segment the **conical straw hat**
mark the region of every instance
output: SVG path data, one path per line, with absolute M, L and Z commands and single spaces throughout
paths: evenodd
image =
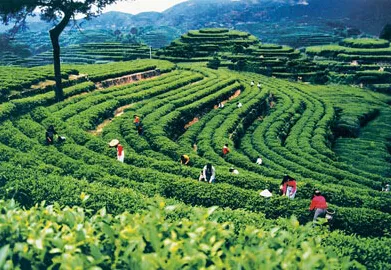
M 109 145 L 110 147 L 114 147 L 118 145 L 119 144 L 119 140 L 117 139 L 112 139 L 114 140 L 110 141 Z
M 266 189 L 261 192 L 260 193 L 261 196 L 268 198 L 268 197 L 272 197 L 272 193 L 267 189 Z

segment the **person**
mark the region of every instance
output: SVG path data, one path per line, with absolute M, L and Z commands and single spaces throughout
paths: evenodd
M 125 156 L 123 146 L 119 143 L 118 142 L 117 149 L 117 160 L 123 163 L 124 161 L 124 154 Z
M 261 84 L 260 81 L 257 85 L 258 89 L 261 89 Z
M 224 108 L 224 104 L 221 102 L 218 103 L 218 108 Z
M 181 155 L 180 159 L 180 163 L 184 165 L 187 165 L 189 163 L 190 159 L 190 157 L 188 155 L 184 154 L 182 155 Z
M 225 144 L 222 150 L 224 156 L 228 154 L 230 151 L 229 147 L 228 149 L 228 144 Z
M 320 191 L 318 190 L 317 189 L 314 193 L 313 198 L 310 205 L 309 209 L 310 211 L 315 210 L 315 212 L 313 220 L 314 222 L 316 221 L 318 217 L 325 217 L 327 210 L 327 204 L 326 199 L 322 196 Z
M 140 119 L 138 115 L 134 115 L 134 121 L 133 122 L 137 128 L 140 124 Z
M 237 108 L 241 108 L 243 106 L 241 102 L 238 102 L 237 104 Z
M 200 173 L 198 181 L 206 181 L 206 179 L 204 177 L 203 170 L 201 170 Z
M 286 183 L 287 182 L 288 182 L 290 177 L 289 176 L 285 174 L 283 178 L 281 183 L 280 184 L 280 191 L 281 195 L 285 195 L 284 190 L 284 186 Z
M 288 198 L 293 199 L 294 199 L 295 195 L 297 190 L 296 181 L 295 179 L 289 176 L 288 177 L 288 181 L 284 182 L 283 186 L 283 190 L 282 192 L 284 196 L 285 194 Z
M 275 106 L 275 99 L 274 94 L 270 92 L 268 97 L 267 100 L 269 104 L 269 107 L 272 108 Z
M 382 189 L 382 191 L 387 192 L 391 191 L 390 190 L 389 184 L 387 184 L 386 183 L 385 188 Z
M 256 164 L 261 165 L 262 165 L 262 161 L 263 162 L 261 158 L 262 157 L 258 157 L 256 161 Z
M 193 151 L 196 152 L 197 152 L 198 148 L 196 143 L 193 143 Z
M 137 128 L 138 135 L 142 136 L 144 133 L 142 125 L 138 125 Z
M 54 142 L 54 135 L 57 135 L 57 132 L 55 130 L 53 125 L 50 125 L 46 131 L 45 135 L 46 139 L 46 142 L 49 146 L 49 144 L 53 144 Z
M 230 173 L 236 175 L 240 174 L 239 173 L 239 171 L 235 169 L 234 169 L 232 166 L 229 170 Z
M 204 178 L 206 182 L 210 183 L 214 183 L 215 181 L 215 169 L 210 162 L 208 164 L 204 166 L 203 171 L 203 178 Z
M 250 85 L 251 85 L 252 88 L 255 84 L 254 81 L 251 81 Z

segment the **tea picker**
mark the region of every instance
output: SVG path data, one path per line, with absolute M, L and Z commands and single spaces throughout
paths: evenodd
M 328 206 L 327 205 L 326 199 L 322 196 L 320 191 L 318 190 L 317 189 L 314 193 L 309 209 L 310 211 L 315 210 L 313 221 L 314 222 L 316 222 L 318 218 L 318 217 L 323 218 L 326 216 Z
M 65 141 L 67 137 L 58 135 L 58 134 L 54 128 L 53 124 L 52 126 L 51 124 L 46 131 L 45 136 L 47 145 L 54 144 L 54 137 L 56 137 L 56 138 L 59 143 Z

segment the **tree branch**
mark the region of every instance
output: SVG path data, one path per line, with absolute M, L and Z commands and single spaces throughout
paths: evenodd
M 71 18 L 73 13 L 72 12 L 64 11 L 64 16 L 60 22 L 49 31 L 50 32 L 54 32 L 61 33 L 65 28 L 69 22 Z

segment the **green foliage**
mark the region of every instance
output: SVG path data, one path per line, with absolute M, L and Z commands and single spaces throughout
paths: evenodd
M 39 83 L 41 81 L 50 80 L 54 80 L 53 67 L 49 66 L 45 66 L 37 68 L 28 68 L 16 67 L 0 66 L 0 100 L 2 101 L 6 100 L 9 95 L 12 91 L 20 91 L 28 89 L 32 86 L 31 85 Z M 63 68 L 63 74 L 64 78 L 68 78 L 68 74 L 77 74 L 77 70 L 70 68 Z
M 390 82 L 390 76 L 387 67 L 391 59 L 391 49 L 389 41 L 382 39 L 346 39 L 338 45 L 330 45 L 310 47 L 306 48 L 306 52 L 308 56 L 312 57 L 316 64 L 317 69 L 323 69 L 327 68 L 329 72 L 329 81 L 333 83 L 348 84 L 362 84 L 370 86 L 376 84 L 385 84 Z
M 380 34 L 379 38 L 382 39 L 386 40 L 391 41 L 391 24 L 386 24 L 382 30 Z
M 101 65 L 75 65 L 65 66 L 65 70 L 87 74 L 91 81 L 99 81 L 124 75 L 158 68 L 163 73 L 173 69 L 174 65 L 166 61 L 156 60 L 138 60 L 140 61 L 125 62 Z M 56 101 L 54 93 L 48 91 L 47 93 L 34 95 L 30 97 L 17 99 L 10 101 L 10 104 L 6 103 L 0 104 L 3 108 L 0 112 L 0 119 L 3 119 L 12 112 L 15 115 L 27 112 L 39 106 L 52 104 Z M 7 81 L 12 81 L 14 83 L 21 82 L 17 80 L 13 81 L 14 75 L 11 74 L 19 74 L 19 69 L 21 70 L 22 77 L 25 71 L 27 74 L 30 70 L 39 71 L 37 76 L 45 76 L 46 72 L 52 75 L 46 68 L 42 69 L 34 68 L 29 69 L 27 68 L 7 69 L 9 67 L 2 67 L 8 72 L 4 74 L 5 85 L 7 85 Z M 91 82 L 86 82 L 64 89 L 64 97 L 69 97 L 83 92 L 87 92 L 95 88 L 95 85 Z M 34 82 L 28 82 L 27 85 L 31 85 Z M 22 89 L 22 86 L 18 86 Z
M 88 73 L 91 80 L 98 81 L 145 69 L 158 68 L 163 72 L 160 76 L 123 85 L 97 90 L 92 82 L 77 83 L 66 90 L 70 98 L 55 105 L 49 93 L 14 99 L 10 102 L 0 104 L 0 198 L 16 199 L 22 206 L 31 207 L 44 200 L 51 204 L 85 207 L 95 212 L 104 207 L 110 214 L 118 215 L 128 210 L 134 220 L 137 215 L 145 217 L 145 210 L 156 204 L 155 199 L 169 205 L 183 203 L 175 210 L 161 214 L 168 223 L 178 225 L 179 220 L 199 221 L 197 206 L 205 207 L 216 206 L 224 207 L 208 218 L 208 222 L 234 222 L 229 245 L 246 244 L 254 229 L 246 229 L 247 225 L 253 225 L 267 234 L 275 225 L 295 236 L 295 240 L 287 238 L 281 251 L 286 261 L 305 262 L 322 269 L 333 255 L 341 264 L 346 260 L 341 257 L 352 254 L 359 262 L 365 264 L 365 257 L 336 245 L 335 254 L 328 253 L 332 245 L 321 240 L 328 235 L 326 231 L 311 231 L 307 234 L 306 229 L 295 222 L 277 219 L 295 217 L 303 225 L 312 220 L 313 214 L 307 210 L 313 190 L 320 188 L 331 208 L 337 211 L 332 225 L 350 246 L 357 246 L 356 237 L 349 234 L 379 238 L 379 246 L 387 244 L 391 218 L 390 197 L 380 190 L 388 180 L 386 170 L 387 148 L 384 144 L 389 133 L 389 108 L 385 96 L 346 86 L 317 86 L 294 83 L 250 73 L 230 71 L 224 68 L 213 70 L 197 64 L 182 64 L 174 71 L 174 64 L 164 61 L 135 61 L 97 66 L 71 66 L 81 73 Z M 341 154 L 332 148 L 335 141 L 332 127 L 344 125 L 368 142 L 365 149 L 360 141 L 358 148 L 375 155 L 373 159 L 361 159 L 366 166 L 341 158 Z M 298 179 L 298 192 L 294 201 L 278 195 L 281 178 L 286 172 Z M 307 240 L 315 241 L 317 251 L 325 247 L 326 261 L 319 260 L 319 265 L 300 254 Z M 216 185 L 195 181 L 206 163 L 212 163 L 216 170 Z M 67 137 L 66 141 L 47 146 L 44 142 L 45 129 L 53 124 L 59 134 Z M 116 150 L 106 146 L 113 139 L 119 139 L 125 150 L 125 163 L 115 160 Z M 138 135 L 133 123 L 133 114 L 139 115 L 144 129 L 144 135 Z M 266 245 L 264 250 L 277 262 L 274 251 L 281 243 Z M 133 263 L 137 268 L 144 253 L 149 254 L 149 241 Z M 189 166 L 179 164 L 179 157 L 184 153 L 190 155 Z M 270 200 L 260 197 L 259 192 L 267 188 L 274 194 Z M 258 249 L 240 250 L 244 254 L 256 254 L 255 258 L 264 258 Z M 217 257 L 227 266 L 236 266 L 237 258 L 226 262 L 226 257 Z M 231 150 L 228 155 L 222 155 L 221 148 L 227 142 Z M 346 147 L 346 151 L 354 159 L 359 152 Z M 281 46 L 278 53 L 293 53 L 292 49 Z M 227 170 L 233 166 L 239 170 L 240 175 L 233 175 Z M 82 193 L 90 195 L 87 201 L 81 202 L 78 195 Z M 169 260 L 150 260 L 167 267 Z M 364 76 L 379 73 L 369 70 L 357 74 Z M 371 265 L 388 266 L 385 259 Z M 86 248 L 76 255 L 82 257 L 90 251 Z M 260 155 L 263 160 L 262 166 L 254 163 Z M 220 102 L 224 102 L 224 108 L 213 108 Z M 121 261 L 118 267 L 127 268 L 128 264 Z M 285 244 L 295 243 L 296 251 Z M 251 86 L 251 80 L 262 86 Z M 150 235 L 148 230 L 137 235 Z M 191 246 L 190 252 L 201 251 Z M 111 261 L 107 259 L 111 266 L 120 254 Z M 104 264 L 96 266 L 103 268 L 111 267 Z M 300 238 L 301 233 L 312 237 Z M 206 258 L 206 266 L 212 262 Z M 339 243 L 337 235 L 333 242 Z M 44 261 L 46 266 L 53 261 Z M 197 150 L 191 148 L 195 142 Z M 318 243 L 314 234 L 320 237 Z M 115 249 L 110 246 L 108 253 Z M 383 165 L 385 169 L 375 169 Z
M 342 44 L 346 45 L 347 47 L 360 48 L 384 48 L 389 47 L 390 44 L 389 41 L 382 39 L 360 38 L 362 39 L 346 39 L 342 41 Z
M 212 60 L 211 60 L 207 63 L 207 67 L 213 69 L 218 69 L 220 65 L 221 61 L 220 60 L 217 56 L 214 56 Z
M 138 59 L 150 59 L 150 50 L 149 46 L 141 44 L 127 44 L 111 42 L 104 42 L 100 43 L 96 42 L 97 43 L 86 43 L 78 45 L 72 45 L 62 48 L 61 62 L 65 63 L 84 64 L 105 63 L 113 61 L 119 62 L 120 61 L 126 61 Z M 44 63 L 48 64 L 52 63 L 52 51 L 45 51 L 47 52 L 40 53 L 34 56 L 23 60 L 22 65 L 41 65 Z
M 224 28 L 204 28 L 199 30 L 200 33 L 214 34 L 219 33 L 225 33 L 229 32 L 229 30 Z
M 175 210 L 176 206 L 165 206 L 164 202 L 160 202 L 158 206 L 151 207 L 147 213 L 139 214 L 130 214 L 126 212 L 114 217 L 102 209 L 97 213 L 89 217 L 89 213 L 79 207 L 63 208 L 56 204 L 45 207 L 43 203 L 25 211 L 18 208 L 13 201 L 8 202 L 0 201 L 2 227 L 1 254 L 0 266 L 5 269 L 30 267 L 89 268 L 114 268 L 151 269 L 167 268 L 174 269 L 211 267 L 224 268 L 235 268 L 240 267 L 246 269 L 276 267 L 300 269 L 304 267 L 317 268 L 347 269 L 354 267 L 363 268 L 359 264 L 348 262 L 347 257 L 339 258 L 331 251 L 321 246 L 322 240 L 309 226 L 300 227 L 295 219 L 288 220 L 285 226 L 260 229 L 249 227 L 235 235 L 232 223 L 218 223 L 214 220 L 208 220 L 216 208 L 194 211 L 191 218 L 171 221 L 165 217 Z M 81 201 L 88 201 L 89 195 L 82 193 L 80 197 Z

